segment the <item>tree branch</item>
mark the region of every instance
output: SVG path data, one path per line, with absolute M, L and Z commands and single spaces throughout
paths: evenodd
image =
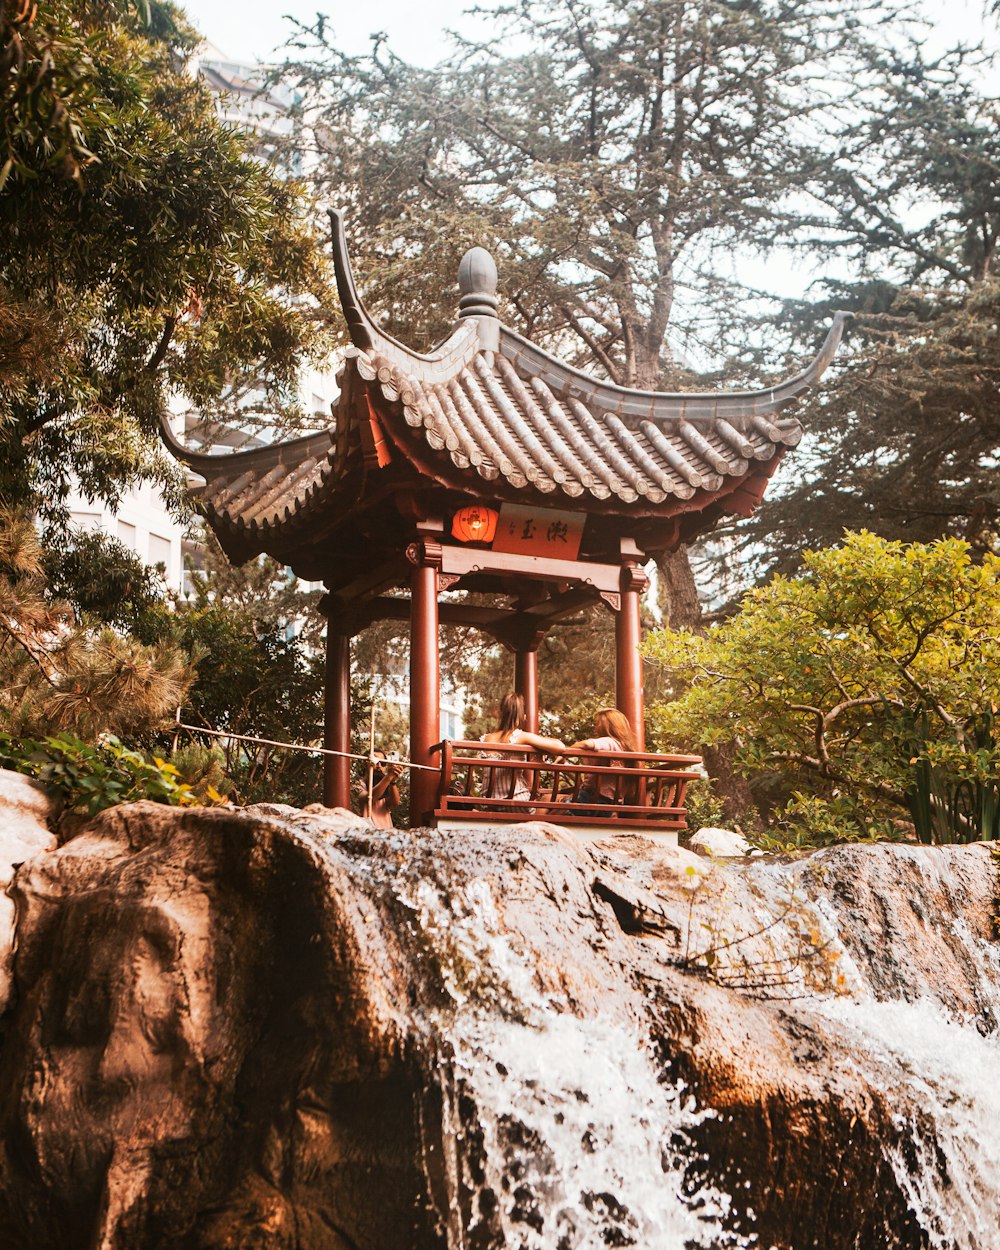
M 164 359 L 178 321 L 178 317 L 175 313 L 164 318 L 164 329 L 155 349 L 144 367 L 146 372 L 153 373 L 157 369 Z

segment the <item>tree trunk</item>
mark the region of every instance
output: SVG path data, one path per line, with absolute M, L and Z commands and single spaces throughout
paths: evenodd
M 656 563 L 663 582 L 663 599 L 666 609 L 666 624 L 675 629 L 687 628 L 697 632 L 701 631 L 702 613 L 692 568 L 686 547 L 682 546 L 678 550 L 664 554 Z
M 727 822 L 731 824 L 744 818 L 749 810 L 753 816 L 757 804 L 747 779 L 736 771 L 734 765 L 735 750 L 731 745 L 713 747 L 702 747 L 701 752 L 715 792 L 722 801 Z

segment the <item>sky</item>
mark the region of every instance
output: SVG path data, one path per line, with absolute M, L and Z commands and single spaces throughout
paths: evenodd
M 291 27 L 285 15 L 310 23 L 318 10 L 324 13 L 345 52 L 363 52 L 372 33 L 387 31 L 392 49 L 406 60 L 430 66 L 447 51 L 447 29 L 456 27 L 473 34 L 485 19 L 463 16 L 472 0 L 379 0 L 375 3 L 360 3 L 356 0 L 180 0 L 197 28 L 231 60 L 248 63 L 267 61 L 276 47 L 283 43 Z M 983 0 L 923 0 L 922 6 L 943 40 L 976 39 L 983 33 Z
M 365 51 L 370 35 L 385 30 L 395 51 L 405 59 L 423 65 L 431 65 L 447 51 L 446 29 L 469 24 L 463 21 L 463 10 L 469 7 L 469 0 L 382 0 L 369 4 L 340 0 L 180 0 L 195 26 L 230 59 L 248 64 L 267 60 L 292 29 L 286 15 L 310 24 L 318 11 L 325 14 L 343 50 L 354 53 Z

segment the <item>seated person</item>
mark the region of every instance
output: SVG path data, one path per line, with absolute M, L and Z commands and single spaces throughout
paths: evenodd
M 557 739 L 549 738 L 527 731 L 524 727 L 526 716 L 524 697 L 519 694 L 509 693 L 501 700 L 498 728 L 480 737 L 481 742 L 529 746 L 542 751 L 561 753 L 566 751 L 565 744 Z M 512 768 L 491 768 L 481 797 L 523 800 L 529 799 L 531 795 L 531 770 Z M 504 809 L 510 811 L 522 810 L 527 813 L 534 809 L 527 807 L 521 809 Z M 499 752 L 493 758 L 511 758 Z
M 403 771 L 402 765 L 388 761 L 384 751 L 376 750 L 371 753 L 376 763 L 372 773 L 372 793 L 370 803 L 367 788 L 367 775 L 355 785 L 354 790 L 360 814 L 378 828 L 390 829 L 394 828 L 391 811 L 401 803 L 397 782 Z
M 595 736 L 575 743 L 566 749 L 569 754 L 588 752 L 607 753 L 634 752 L 638 750 L 632 728 L 626 716 L 617 708 L 603 708 L 596 713 L 594 722 Z M 609 773 L 593 773 L 586 775 L 583 785 L 575 799 L 569 796 L 568 801 L 609 805 L 632 800 L 629 791 L 635 787 L 633 781 L 621 786 L 617 779 Z

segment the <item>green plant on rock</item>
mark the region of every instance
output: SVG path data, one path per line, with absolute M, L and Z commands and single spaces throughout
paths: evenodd
M 0 765 L 36 778 L 58 795 L 65 811 L 91 816 L 115 804 L 143 799 L 178 806 L 190 806 L 204 802 L 225 803 L 224 797 L 208 785 L 204 800 L 192 786 L 182 781 L 175 765 L 155 756 L 151 758 L 127 746 L 114 736 L 106 735 L 94 746 L 69 735 L 52 736 L 39 740 L 17 738 L 0 733 Z
M 683 951 L 675 961 L 684 971 L 704 976 L 730 989 L 737 990 L 755 998 L 786 1001 L 813 996 L 837 996 L 847 992 L 847 979 L 839 965 L 840 954 L 831 937 L 825 934 L 807 899 L 792 884 L 788 885 L 778 911 L 751 929 L 734 928 L 723 896 L 715 896 L 713 905 L 706 899 L 705 874 L 692 864 L 685 869 L 685 884 L 689 900 Z
M 814 842 L 888 831 L 893 820 L 913 819 L 922 838 L 938 841 L 996 836 L 996 800 L 1000 758 L 991 730 L 1000 690 L 1000 559 L 990 556 L 974 564 L 967 543 L 952 539 L 906 545 L 862 533 L 847 535 L 842 546 L 805 554 L 803 573 L 793 578 L 779 577 L 748 595 L 737 615 L 700 636 L 681 631 L 659 630 L 645 643 L 647 656 L 668 668 L 686 689 L 680 699 L 650 709 L 657 736 L 673 741 L 733 747 L 741 770 L 751 778 L 782 773 L 785 790 L 783 820 L 804 825 Z

